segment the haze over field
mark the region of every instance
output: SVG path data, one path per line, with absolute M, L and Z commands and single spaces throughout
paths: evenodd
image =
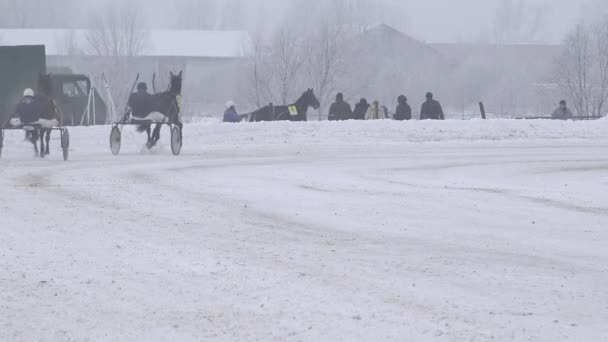
M 608 342 L 608 0 L 0 0 L 0 341 L 142 341 L 461 342 Z
M 505 8 L 513 6 L 520 15 L 506 25 L 513 25 L 515 21 L 528 21 L 537 27 L 533 35 L 510 37 L 513 42 L 526 42 L 533 41 L 549 43 L 559 43 L 566 32 L 582 18 L 593 17 L 607 9 L 606 2 L 599 0 L 583 0 L 579 1 L 563 0 L 455 0 L 383 0 L 377 1 L 355 0 L 340 0 L 349 4 L 367 4 L 369 20 L 391 24 L 421 40 L 433 42 L 490 42 L 496 39 L 496 18 L 505 14 Z M 293 21 L 306 20 L 298 15 L 290 15 L 288 11 L 302 0 L 199 0 L 151 1 L 129 0 L 144 12 L 149 26 L 155 28 L 192 26 L 193 21 L 186 18 L 194 8 L 205 21 L 200 25 L 210 28 L 234 28 L 256 30 L 273 30 L 280 21 Z M 0 0 L 0 26 L 54 26 L 58 27 L 87 26 L 88 17 L 86 13 L 107 3 L 123 3 L 123 0 L 64 0 L 48 1 L 26 0 Z M 29 18 L 24 19 L 24 15 L 14 16 L 12 7 L 18 7 L 28 11 Z

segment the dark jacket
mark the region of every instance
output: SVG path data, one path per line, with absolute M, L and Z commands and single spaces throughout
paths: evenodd
M 568 120 L 573 118 L 574 116 L 570 109 L 560 107 L 553 111 L 552 115 L 552 119 L 555 120 Z
M 15 113 L 19 118 L 22 123 L 32 123 L 38 121 L 40 117 L 39 108 L 37 103 L 33 97 L 27 96 L 22 99 L 16 107 Z
M 223 122 L 232 123 L 237 123 L 241 121 L 241 119 L 236 110 L 234 107 L 233 107 L 226 109 L 226 111 L 224 113 Z
M 132 116 L 139 118 L 144 118 L 150 114 L 153 110 L 152 95 L 142 90 L 140 90 L 135 93 L 131 94 L 129 98 L 128 104 L 132 111 Z
M 350 104 L 344 101 L 336 101 L 331 105 L 328 119 L 331 121 L 344 120 L 348 120 L 352 118 L 352 110 Z
M 422 105 L 420 119 L 423 120 L 444 120 L 445 118 L 441 105 L 438 101 L 432 100 L 428 100 Z
M 395 116 L 394 115 L 395 120 L 403 121 L 406 120 L 411 120 L 412 118 L 412 111 L 410 106 L 405 98 L 399 98 L 399 103 L 396 109 Z
M 366 115 L 368 110 L 371 104 L 360 102 L 356 104 L 353 114 L 353 119 L 358 120 L 365 120 Z

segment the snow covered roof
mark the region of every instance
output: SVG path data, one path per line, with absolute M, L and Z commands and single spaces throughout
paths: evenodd
M 247 31 L 208 31 L 186 30 L 152 30 L 147 32 L 146 42 L 142 55 L 154 57 L 187 57 L 210 58 L 238 58 L 247 56 L 252 41 Z M 81 49 L 86 49 L 88 44 L 86 37 L 87 30 L 51 29 L 0 29 L 0 45 L 45 45 L 48 56 L 68 56 L 69 46 L 74 45 Z

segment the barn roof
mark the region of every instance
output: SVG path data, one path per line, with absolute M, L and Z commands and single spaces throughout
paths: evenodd
M 141 56 L 160 57 L 223 58 L 239 58 L 247 56 L 252 41 L 247 31 L 210 31 L 188 30 L 151 30 L 146 32 L 146 42 Z M 85 51 L 89 46 L 87 40 L 87 30 L 51 29 L 0 29 L 0 45 L 45 45 L 48 56 L 67 56 L 72 46 Z

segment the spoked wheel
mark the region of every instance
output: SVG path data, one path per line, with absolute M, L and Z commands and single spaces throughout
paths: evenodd
M 180 155 L 182 146 L 182 131 L 179 126 L 175 125 L 171 127 L 171 147 L 173 155 L 177 156 Z
M 121 140 L 122 140 L 120 128 L 118 126 L 114 126 L 112 129 L 110 137 L 110 144 L 111 150 L 113 155 L 117 155 L 120 153 L 121 147 Z
M 61 145 L 63 152 L 63 157 L 64 161 L 68 161 L 69 157 L 69 153 L 70 141 L 69 131 L 65 128 L 61 128 Z

